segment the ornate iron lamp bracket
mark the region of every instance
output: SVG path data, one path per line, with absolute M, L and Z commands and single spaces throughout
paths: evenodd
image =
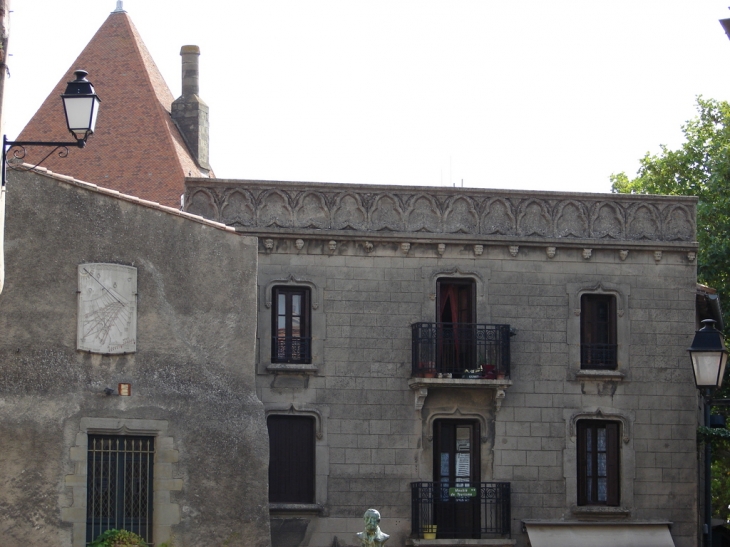
M 27 167 L 12 167 L 13 169 L 26 171 L 36 168 L 57 151 L 58 151 L 58 157 L 64 158 L 68 156 L 69 152 L 68 147 L 74 147 L 83 148 L 87 142 L 81 140 L 74 142 L 51 142 L 29 141 L 11 141 L 7 140 L 7 136 L 3 135 L 3 142 L 2 167 L 2 186 L 4 187 L 6 183 L 6 170 L 12 150 L 12 159 L 21 160 L 25 158 L 26 154 L 25 146 L 52 147 L 51 151 L 33 166 Z

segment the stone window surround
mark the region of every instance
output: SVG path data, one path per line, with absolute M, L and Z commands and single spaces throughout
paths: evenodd
M 260 285 L 257 345 L 257 374 L 277 373 L 318 374 L 323 366 L 324 344 L 326 329 L 326 320 L 321 303 L 323 299 L 322 283 L 316 282 L 310 278 L 291 274 L 285 277 L 279 276 L 267 276 L 259 271 Z M 294 287 L 298 286 L 310 288 L 310 310 L 311 364 L 300 364 L 272 363 L 271 357 L 272 301 L 272 290 L 276 286 Z
M 630 378 L 629 357 L 630 335 L 630 322 L 628 310 L 628 301 L 631 287 L 627 284 L 615 284 L 602 281 L 598 282 L 572 283 L 567 285 L 570 311 L 567 322 L 568 366 L 568 380 L 614 380 L 619 381 Z M 580 321 L 581 307 L 581 298 L 582 294 L 603 294 L 615 296 L 616 302 L 617 366 L 615 370 L 581 370 L 580 343 L 581 325 Z
M 570 409 L 564 409 L 563 414 L 566 425 L 566 447 L 563 453 L 563 473 L 566 483 L 566 505 L 573 515 L 587 518 L 594 517 L 622 518 L 630 516 L 634 497 L 635 461 L 635 451 L 631 431 L 635 418 L 632 412 L 608 407 L 594 407 L 580 410 Z M 578 506 L 577 502 L 578 486 L 578 463 L 577 424 L 579 420 L 615 421 L 621 423 L 620 442 L 619 470 L 620 478 L 620 505 L 616 507 L 600 506 Z
M 275 512 L 322 513 L 327 501 L 329 466 L 329 448 L 326 435 L 326 417 L 321 410 L 308 406 L 296 405 L 292 404 L 265 404 L 265 416 L 267 420 L 270 415 L 289 415 L 302 416 L 314 418 L 315 424 L 315 504 L 304 504 L 298 503 L 292 504 L 282 503 L 270 504 L 270 511 Z
M 72 547 L 86 547 L 87 466 L 88 442 L 88 434 L 131 435 L 155 436 L 154 476 L 153 483 L 153 516 L 152 537 L 156 545 L 168 541 L 172 535 L 172 526 L 180 523 L 180 509 L 178 504 L 171 502 L 171 492 L 182 491 L 183 479 L 173 478 L 173 464 L 179 460 L 179 453 L 174 447 L 174 438 L 167 435 L 168 421 L 163 420 L 106 418 L 83 417 L 80 421 L 79 430 L 75 437 L 75 444 L 70 447 L 70 460 L 74 468 L 74 473 L 65 477 L 65 486 L 72 489 L 72 505 L 61 509 L 61 521 L 72 525 Z

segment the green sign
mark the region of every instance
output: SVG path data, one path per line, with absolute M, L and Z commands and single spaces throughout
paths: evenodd
M 448 491 L 450 497 L 476 497 L 477 495 L 476 487 L 450 487 Z

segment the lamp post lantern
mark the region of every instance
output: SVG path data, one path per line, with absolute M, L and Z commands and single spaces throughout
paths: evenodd
M 61 96 L 63 101 L 67 127 L 77 140 L 78 147 L 84 147 L 88 138 L 94 131 L 100 100 L 96 94 L 93 85 L 86 78 L 88 73 L 83 70 L 75 70 L 76 79 L 68 83 L 65 93 Z
M 58 153 L 59 157 L 67 157 L 69 146 L 84 147 L 88 138 L 93 134 L 97 117 L 100 101 L 90 81 L 86 78 L 87 72 L 83 70 L 75 70 L 75 80 L 68 82 L 65 92 L 61 95 L 63 102 L 67 128 L 76 140 L 72 142 L 8 141 L 7 136 L 3 136 L 2 173 L 2 186 L 6 185 L 6 178 L 7 156 L 12 148 L 17 148 L 13 153 L 13 158 L 20 159 L 25 157 L 25 146 L 50 147 L 54 148 L 33 167 L 38 166 L 60 148 Z
M 696 386 L 700 390 L 704 390 L 704 425 L 710 428 L 710 409 L 712 402 L 711 396 L 712 390 L 721 386 L 725 371 L 728 354 L 722 333 L 714 327 L 715 321 L 711 319 L 702 320 L 703 327 L 696 332 L 692 344 L 688 350 L 691 359 Z M 712 516 L 711 493 L 711 446 L 709 440 L 705 442 L 705 486 L 705 534 L 707 547 L 712 547 Z
M 696 385 L 698 389 L 704 388 L 709 389 L 721 387 L 726 365 L 728 353 L 724 343 L 723 334 L 714 327 L 715 321 L 711 319 L 702 320 L 703 327 L 696 332 L 692 344 L 688 350 L 691 359 Z

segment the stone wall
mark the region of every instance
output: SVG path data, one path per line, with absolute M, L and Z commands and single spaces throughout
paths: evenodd
M 527 545 L 522 519 L 604 522 L 672 521 L 671 532 L 676 546 L 697 546 L 697 457 L 695 437 L 697 397 L 686 352 L 694 331 L 696 279 L 695 198 L 623 195 L 573 194 L 495 190 L 187 179 L 186 209 L 259 237 L 258 391 L 269 413 L 299 413 L 318 416 L 316 507 L 308 512 L 272 511 L 272 539 L 276 547 L 352 545 L 364 509 L 377 506 L 384 515 L 382 526 L 399 546 L 410 536 L 410 482 L 433 480 L 433 424 L 437 418 L 472 418 L 482 427 L 481 480 L 510 481 L 512 490 L 512 536 L 519 546 Z M 436 283 L 439 277 L 467 277 L 476 283 L 476 322 L 508 324 L 518 332 L 511 340 L 511 378 L 474 383 L 412 378 L 410 324 L 436 321 Z M 585 418 L 620 422 L 620 507 L 577 506 L 577 426 Z M 309 287 L 312 292 L 312 365 L 293 367 L 270 363 L 271 291 L 277 285 Z M 580 369 L 580 301 L 584 292 L 615 296 L 618 367 L 607 372 Z M 296 522 L 298 534 L 280 533 Z
M 482 480 L 510 481 L 512 488 L 512 533 L 518 545 L 526 545 L 521 519 L 670 520 L 676 546 L 696 545 L 697 488 L 695 435 L 697 399 L 686 351 L 694 333 L 695 272 L 694 251 L 670 247 L 632 248 L 627 254 L 596 239 L 587 254 L 582 245 L 550 249 L 544 245 L 485 244 L 477 255 L 473 243 L 449 242 L 441 251 L 436 243 L 414 243 L 405 250 L 387 235 L 368 233 L 369 241 L 338 238 L 333 250 L 327 233 L 319 238 L 295 230 L 260 241 L 258 391 L 269 412 L 318 413 L 323 435 L 317 442 L 318 502 L 325 508 L 320 515 L 274 513 L 273 525 L 294 518 L 309 524 L 300 535 L 278 545 L 332 546 L 333 538 L 351 546 L 365 508 L 375 506 L 384 514 L 383 529 L 394 535 L 394 544 L 401 545 L 410 533 L 409 483 L 416 480 L 433 481 L 431 428 L 434 417 L 478 417 L 486 433 L 481 449 Z M 439 276 L 472 278 L 477 283 L 477 322 L 506 323 L 518 330 L 512 340 L 511 383 L 503 400 L 498 389 L 431 388 L 420 410 L 411 383 L 411 323 L 435 320 L 435 282 Z M 621 508 L 605 511 L 576 507 L 576 419 L 598 417 L 622 422 L 624 436 L 621 448 Z M 273 367 L 269 358 L 270 292 L 274 285 L 307 285 L 313 290 L 313 370 L 303 371 Z M 615 293 L 618 302 L 619 362 L 618 370 L 599 375 L 579 370 L 579 296 L 582 291 Z
M 267 494 L 268 443 L 263 408 L 255 393 L 253 352 L 256 324 L 246 319 L 255 314 L 257 263 L 256 240 L 227 231 L 224 227 L 166 208 L 62 177 L 9 171 L 6 231 L 6 286 L 0 298 L 0 435 L 0 543 L 5 546 L 50 545 L 82 547 L 85 543 L 87 433 L 152 434 L 156 441 L 153 526 L 157 545 L 174 537 L 175 546 L 270 545 Z M 137 267 L 137 352 L 119 355 L 100 355 L 76 350 L 78 264 L 111 263 Z M 132 383 L 132 396 L 116 396 L 118 382 Z

